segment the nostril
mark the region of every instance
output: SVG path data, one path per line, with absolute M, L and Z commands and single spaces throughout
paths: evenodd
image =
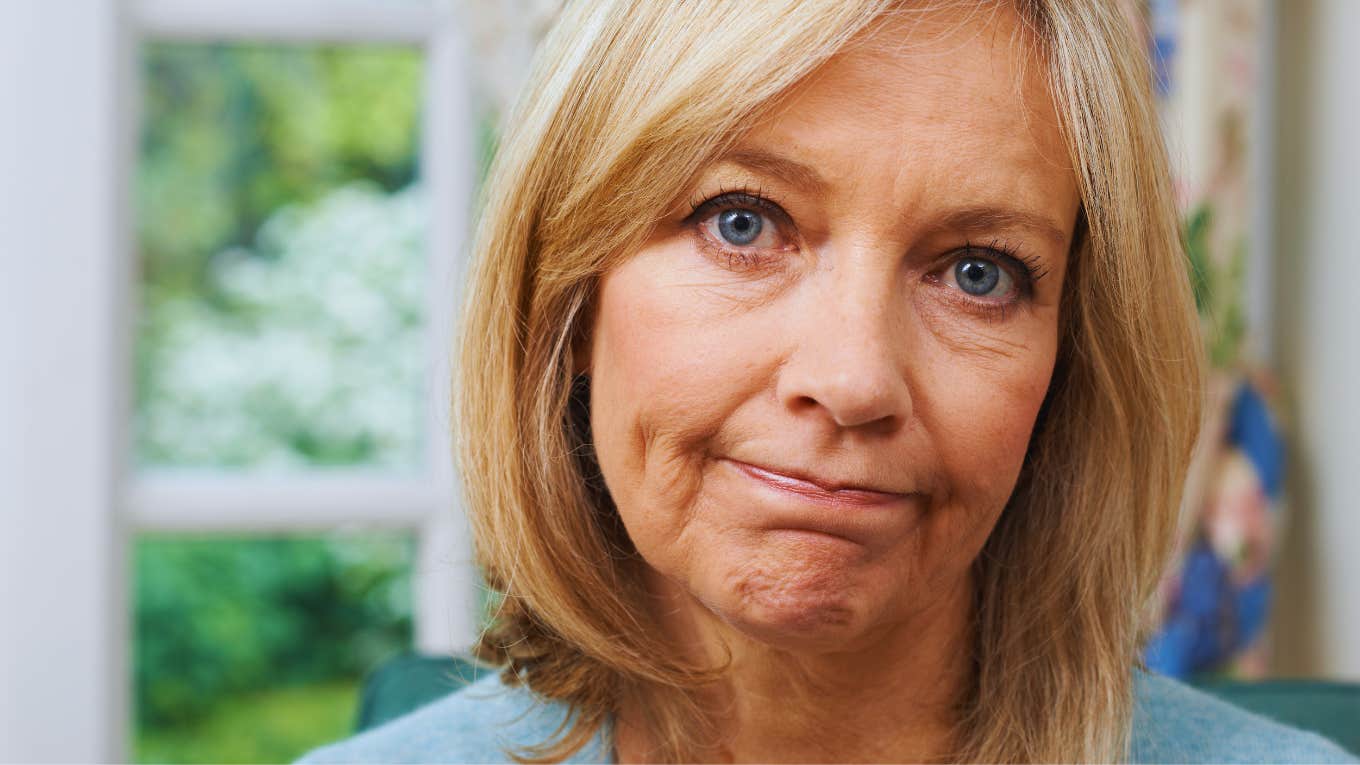
M 843 428 L 852 428 L 869 432 L 886 432 L 895 429 L 900 418 L 894 413 L 880 410 L 861 409 L 848 411 L 833 412 L 833 418 L 837 425 Z
M 783 398 L 788 409 L 801 417 L 817 412 L 835 427 L 860 429 L 872 432 L 887 432 L 899 427 L 910 412 L 910 397 L 904 384 L 895 385 L 862 377 L 854 378 L 839 375 L 827 376 L 811 375 L 786 381 L 786 394 Z

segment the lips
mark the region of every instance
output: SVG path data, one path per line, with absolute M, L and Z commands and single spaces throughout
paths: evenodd
M 819 503 L 844 506 L 873 507 L 900 501 L 908 495 L 843 484 L 839 484 L 804 476 L 795 475 L 736 460 L 729 460 L 733 466 L 746 475 L 771 487 Z

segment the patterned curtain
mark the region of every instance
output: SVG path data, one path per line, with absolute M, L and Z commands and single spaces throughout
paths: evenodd
M 1184 240 L 1213 375 L 1208 396 L 1209 412 L 1187 484 L 1178 553 L 1162 585 L 1157 629 L 1144 656 L 1150 668 L 1176 677 L 1215 674 L 1255 677 L 1267 672 L 1266 625 L 1271 596 L 1271 565 L 1276 547 L 1285 459 L 1275 386 L 1266 371 L 1253 360 L 1257 343 L 1246 318 L 1248 266 L 1264 267 L 1264 259 L 1248 260 L 1269 243 L 1252 240 L 1252 184 L 1256 177 L 1264 77 L 1263 64 L 1268 16 L 1264 0 L 1144 0 L 1133 8 L 1148 36 L 1184 220 Z

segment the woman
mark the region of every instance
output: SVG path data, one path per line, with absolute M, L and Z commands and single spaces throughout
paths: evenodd
M 459 387 L 463 469 L 480 563 L 505 600 L 476 650 L 502 671 L 395 724 L 312 756 L 312 761 L 546 759 L 799 761 L 1341 759 L 1345 755 L 1319 738 L 1268 723 L 1136 670 L 1143 612 L 1165 558 L 1199 414 L 1199 341 L 1143 54 L 1113 4 L 1082 0 L 925 4 L 861 0 L 666 3 L 609 0 L 570 3 L 547 42 L 493 169 L 476 252 Z

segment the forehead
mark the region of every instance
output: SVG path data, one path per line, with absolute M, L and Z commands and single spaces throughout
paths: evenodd
M 1055 108 L 1044 78 L 1045 69 L 1030 35 L 1008 3 L 957 3 L 923 10 L 905 10 L 886 16 L 778 100 L 743 138 L 736 150 L 776 147 L 817 170 L 821 180 L 835 188 L 873 187 L 876 194 L 890 193 L 901 204 L 920 204 L 950 196 L 963 196 L 974 202 L 1044 200 L 1055 207 L 1076 206 L 1075 182 Z

